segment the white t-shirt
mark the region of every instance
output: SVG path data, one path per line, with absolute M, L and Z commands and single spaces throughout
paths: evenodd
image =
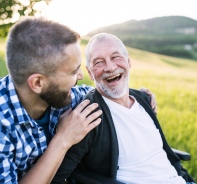
M 153 121 L 149 115 L 139 103 L 132 97 L 135 101 L 133 105 L 130 109 L 124 107 L 115 102 L 103 97 L 110 110 L 115 127 L 117 135 L 119 147 L 119 158 L 118 162 L 119 168 L 117 172 L 117 180 L 124 182 L 128 184 L 153 184 L 157 183 L 162 184 L 186 184 L 185 180 L 181 177 L 177 175 L 175 168 L 171 164 L 167 157 L 166 153 L 163 149 L 163 143 L 159 131 L 156 127 Z

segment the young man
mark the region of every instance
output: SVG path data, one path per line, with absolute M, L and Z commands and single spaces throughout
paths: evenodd
M 49 183 L 53 177 L 63 159 L 66 152 L 71 146 L 79 141 L 92 129 L 100 123 L 99 117 L 102 111 L 97 111 L 89 116 L 89 114 L 99 105 L 95 104 L 89 105 L 89 100 L 82 102 L 74 111 L 68 110 L 65 114 L 61 114 L 70 107 L 73 108 L 81 101 L 83 97 L 88 91 L 88 87 L 76 87 L 71 90 L 71 88 L 84 77 L 80 69 L 81 59 L 79 40 L 79 35 L 65 26 L 43 19 L 29 18 L 16 24 L 11 30 L 9 34 L 7 43 L 6 60 L 10 75 L 5 77 L 0 80 L 0 161 L 0 183 L 26 183 Z M 55 126 L 59 120 L 58 127 L 55 131 Z M 55 137 L 51 137 L 56 132 Z M 63 109 L 66 105 L 68 107 Z
M 67 27 L 52 21 L 45 20 L 41 18 L 27 18 L 14 25 L 9 34 L 7 42 L 6 56 L 6 60 L 9 71 L 9 75 L 0 80 L 0 172 L 0 183 L 12 184 L 15 183 L 37 183 L 42 184 L 50 182 L 63 159 L 65 154 L 70 147 L 80 141 L 91 130 L 102 121 L 98 118 L 101 114 L 101 110 L 95 111 L 98 105 L 94 104 L 89 105 L 89 99 L 79 104 L 90 88 L 86 86 L 75 87 L 78 80 L 83 79 L 83 74 L 80 69 L 81 63 L 81 55 L 79 42 L 79 35 Z M 57 122 L 59 126 L 56 128 Z M 67 111 L 63 114 L 66 109 Z
M 98 103 L 100 108 L 103 112 L 101 116 L 103 122 L 93 130 L 79 143 L 73 146 L 67 153 L 52 183 L 63 183 L 63 180 L 68 177 L 77 166 L 82 167 L 105 176 L 130 184 L 136 183 L 137 184 L 167 184 L 184 184 L 187 182 L 193 182 L 193 180 L 188 174 L 186 170 L 182 168 L 179 159 L 170 148 L 164 136 L 156 116 L 149 104 L 149 97 L 144 93 L 137 90 L 129 89 L 128 85 L 129 77 L 129 71 L 131 67 L 131 62 L 129 58 L 128 53 L 122 41 L 113 35 L 102 33 L 94 36 L 88 43 L 86 53 L 87 67 L 90 77 L 96 83 L 96 88 L 85 97 L 93 103 Z

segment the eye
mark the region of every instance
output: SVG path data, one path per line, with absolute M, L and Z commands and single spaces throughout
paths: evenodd
M 94 63 L 96 64 L 95 65 L 99 64 L 101 62 L 99 61 Z
M 121 57 L 118 55 L 114 55 L 116 56 L 112 56 L 112 59 L 119 59 Z
M 73 72 L 71 73 L 74 75 L 76 75 L 78 73 L 79 69 L 78 69 Z
M 104 63 L 103 62 L 102 60 L 97 60 L 99 61 L 95 61 L 94 66 Z

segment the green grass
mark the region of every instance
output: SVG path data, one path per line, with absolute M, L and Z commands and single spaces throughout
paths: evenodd
M 4 38 L 0 38 L 0 77 L 1 77 L 5 76 L 8 72 L 7 67 L 6 69 L 5 56 L 5 39 Z
M 156 96 L 158 107 L 158 118 L 160 121 L 162 128 L 171 147 L 173 147 L 191 153 L 192 158 L 191 161 L 183 163 L 184 167 L 188 169 L 189 173 L 197 180 L 197 133 L 197 62 L 191 60 L 174 58 L 135 49 L 129 48 L 128 49 L 132 63 L 132 66 L 130 76 L 130 87 L 138 89 L 143 86 L 149 88 Z M 83 57 L 82 69 L 84 73 L 84 79 L 78 83 L 80 84 L 84 83 L 90 85 L 94 85 L 92 81 L 89 79 L 88 74 L 85 68 L 85 63 L 84 50 L 86 42 L 81 42 Z M 4 54 L 5 50 L 5 43 L 0 43 L 0 76 L 3 76 L 7 74 L 7 70 L 5 68 Z
M 6 67 L 5 58 L 5 54 L 4 53 L 0 51 L 0 77 L 1 77 L 5 76 L 8 72 L 8 71 Z

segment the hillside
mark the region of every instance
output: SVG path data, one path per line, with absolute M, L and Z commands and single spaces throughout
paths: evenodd
M 116 35 L 123 40 L 123 41 L 127 46 L 149 51 L 166 55 L 184 58 L 188 58 L 197 60 L 197 21 L 186 17 L 178 16 L 168 16 L 166 17 L 159 17 L 140 21 L 132 20 L 119 24 L 112 25 L 107 27 L 100 28 L 89 33 L 88 32 L 88 36 L 91 36 L 95 34 L 100 32 L 104 32 L 111 33 Z

